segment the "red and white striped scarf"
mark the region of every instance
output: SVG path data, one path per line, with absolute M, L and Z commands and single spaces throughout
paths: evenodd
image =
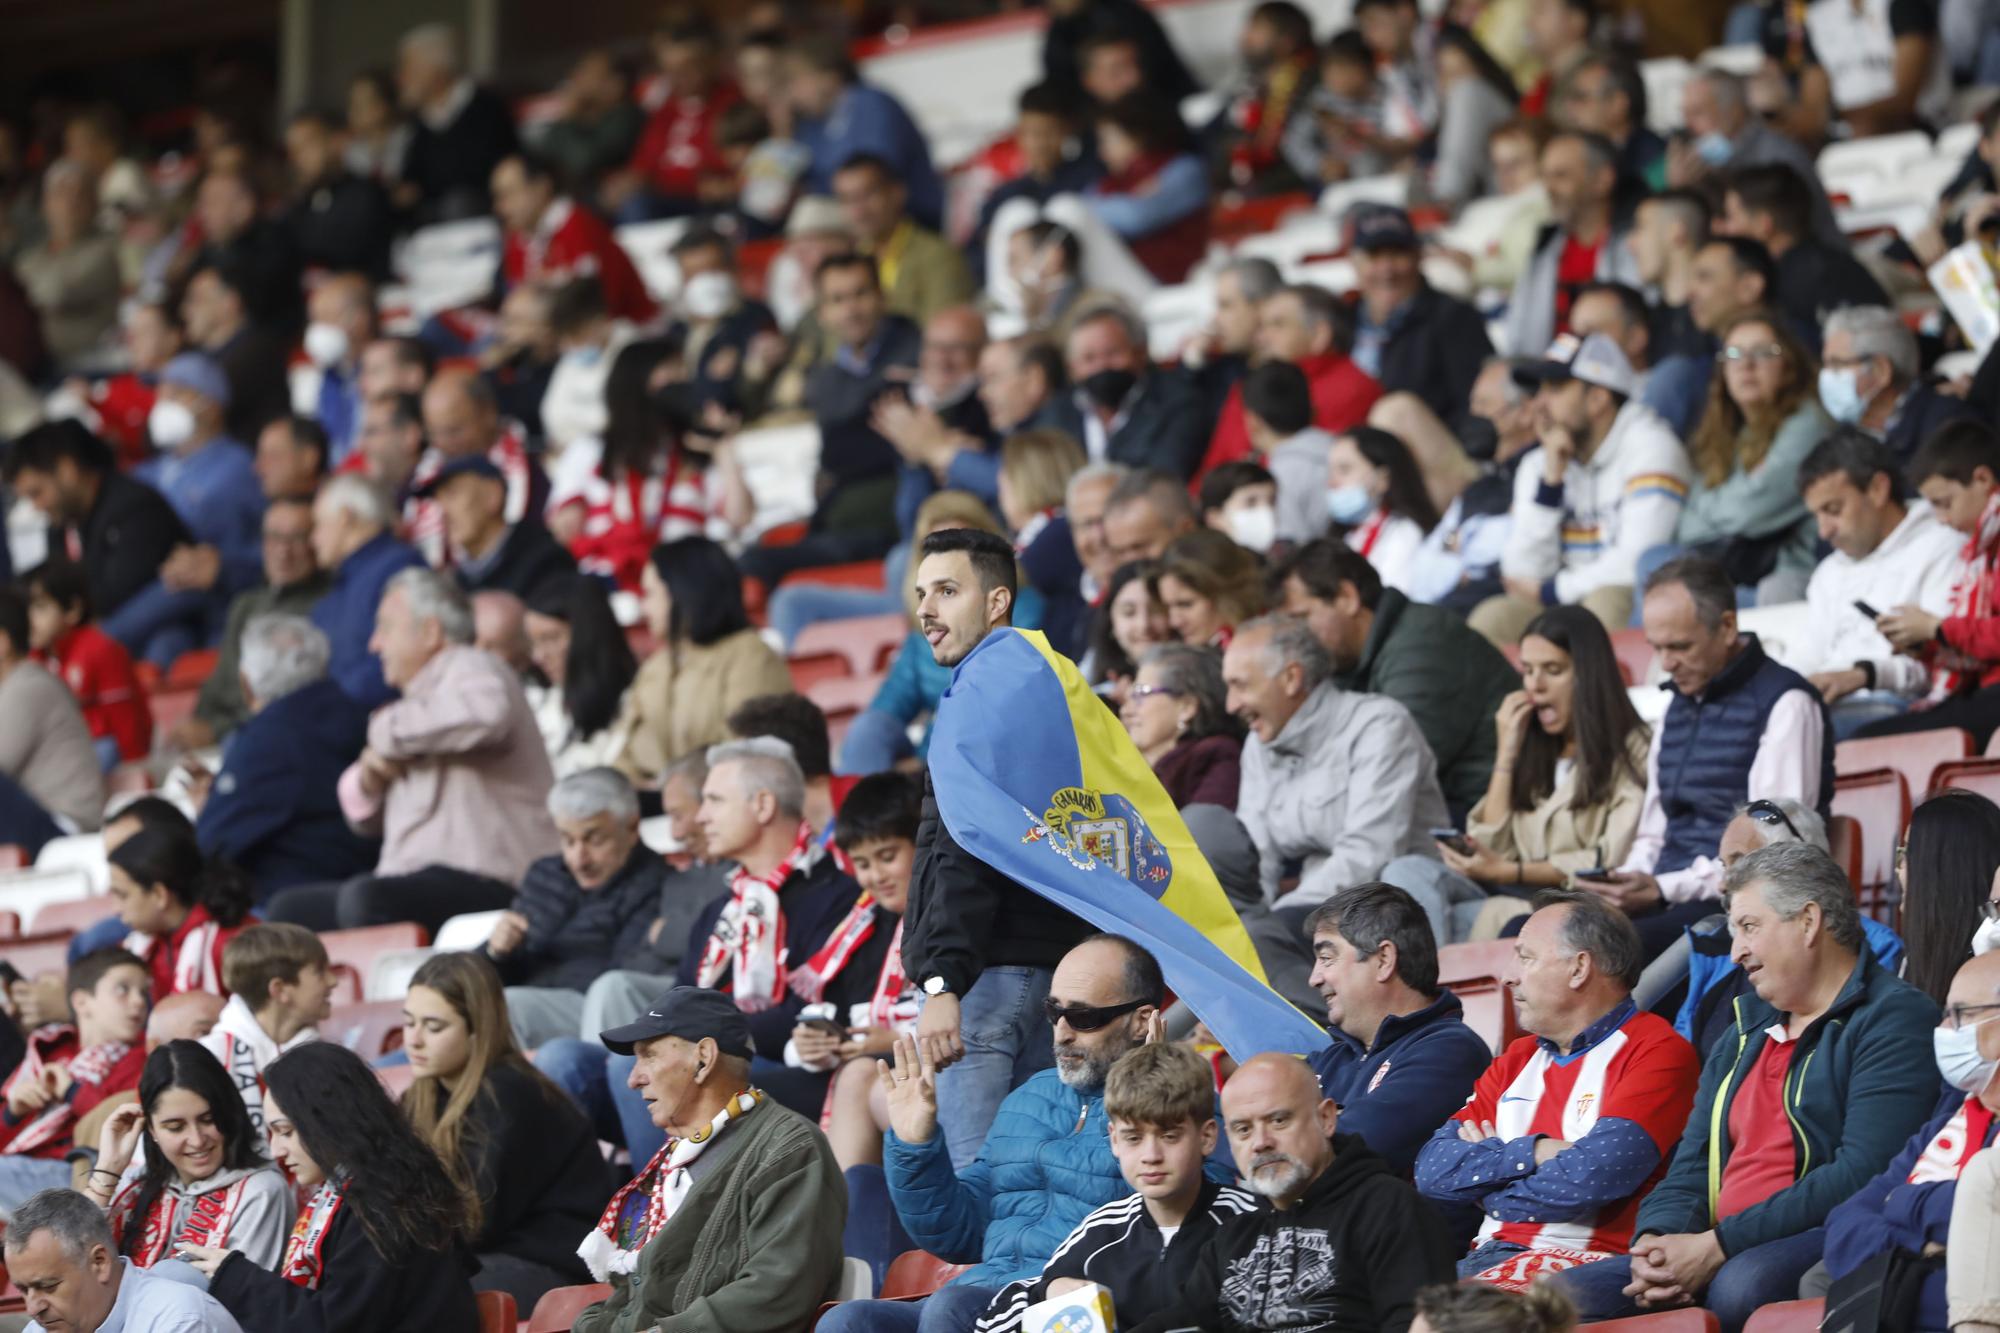
M 324 1275 L 324 1246 L 332 1224 L 344 1203 L 346 1179 L 328 1179 L 319 1186 L 305 1204 L 288 1239 L 279 1272 L 287 1282 L 316 1291 Z
M 789 969 L 787 985 L 793 994 L 813 1005 L 822 1001 L 827 984 L 840 973 L 863 943 L 873 936 L 876 924 L 875 902 L 871 894 L 864 892 L 857 899 L 846 916 L 812 958 Z
M 66 1062 L 73 1085 L 70 1095 L 50 1103 L 12 1138 L 0 1152 L 12 1155 L 28 1155 L 66 1135 L 75 1117 L 74 1104 L 76 1086 L 99 1086 L 132 1048 L 129 1043 L 109 1042 L 82 1049 Z M 74 1031 L 65 1025 L 52 1025 L 37 1032 L 27 1045 L 27 1052 L 7 1087 L 19 1080 L 38 1080 L 46 1068 L 63 1065 L 63 1061 L 46 1061 L 40 1050 Z
M 154 1198 L 141 1226 L 140 1239 L 129 1256 L 136 1267 L 148 1268 L 168 1257 L 178 1245 L 225 1246 L 230 1224 L 239 1209 L 252 1173 L 245 1171 L 234 1182 L 194 1195 L 191 1205 L 178 1227 L 169 1226 L 176 1207 L 171 1191 L 163 1188 Z M 122 1250 L 126 1236 L 135 1221 L 133 1214 L 143 1182 L 142 1176 L 125 1185 L 108 1209 L 116 1246 Z
M 696 979 L 698 986 L 725 989 L 744 1012 L 755 1013 L 775 1007 L 786 995 L 785 922 L 778 891 L 793 873 L 809 870 L 819 854 L 810 825 L 802 820 L 791 852 L 766 876 L 753 876 L 739 866 L 731 876 L 731 898 L 723 908 L 698 964 Z M 729 973 L 729 986 L 717 986 L 724 974 Z
M 1950 609 L 1946 618 L 1977 618 L 1996 614 L 1993 583 L 2000 573 L 2000 492 L 1996 492 L 1988 501 L 1976 534 L 1968 540 L 1961 553 L 1959 575 L 1952 589 Z M 1936 706 L 1976 683 L 1986 664 L 1947 645 L 1941 637 L 1932 646 L 1933 683 L 1923 706 Z
M 597 1282 L 608 1281 L 611 1274 L 634 1272 L 641 1252 L 667 1223 L 693 1185 L 687 1167 L 737 1117 L 752 1111 L 765 1095 L 751 1087 L 730 1100 L 708 1125 L 683 1138 L 671 1138 L 635 1177 L 616 1192 L 596 1225 L 576 1250 Z M 629 1229 L 623 1219 L 635 1190 L 647 1195 L 644 1213 Z

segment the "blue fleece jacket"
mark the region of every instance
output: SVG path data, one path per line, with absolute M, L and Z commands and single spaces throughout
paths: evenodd
M 380 661 L 368 647 L 373 632 L 377 607 L 386 583 L 403 569 L 422 566 L 424 561 L 415 549 L 383 531 L 350 554 L 334 572 L 328 592 L 313 609 L 312 621 L 328 635 L 331 651 L 328 675 L 357 703 L 370 710 L 397 697 L 383 679 Z
M 1464 1023 L 1462 1004 L 1449 990 L 1442 990 L 1432 1003 L 1412 1013 L 1385 1018 L 1370 1048 L 1337 1027 L 1330 1030 L 1331 1046 L 1308 1058 L 1326 1096 L 1340 1105 L 1340 1130 L 1356 1134 L 1400 1173 L 1408 1175 L 1429 1136 L 1464 1105 L 1477 1080 L 1493 1058 L 1485 1042 Z

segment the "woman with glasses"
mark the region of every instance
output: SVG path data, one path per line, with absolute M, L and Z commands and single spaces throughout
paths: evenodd
M 1799 599 L 1816 561 L 1817 531 L 1796 486 L 1799 465 L 1834 426 L 1815 396 L 1816 368 L 1781 316 L 1766 309 L 1753 309 L 1737 313 L 1721 329 L 1722 344 L 1705 408 L 1689 444 L 1697 476 L 1678 521 L 1676 543 L 1722 560 L 1737 585 L 1757 588 L 1760 604 Z
M 1120 712 L 1126 729 L 1177 807 L 1208 803 L 1234 811 L 1237 805 L 1243 728 L 1228 711 L 1219 654 L 1212 648 L 1181 644 L 1163 644 L 1146 651 Z
M 1958 968 L 1972 952 L 1974 936 L 1986 918 L 1987 893 L 2000 867 L 2000 807 L 1979 794 L 1957 789 L 1942 792 L 1916 807 L 1897 857 L 1896 872 L 1902 902 L 1900 924 L 1906 950 L 1903 978 L 1941 1003 Z

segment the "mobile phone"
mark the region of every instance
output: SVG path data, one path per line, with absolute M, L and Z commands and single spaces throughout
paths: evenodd
M 1609 882 L 1615 878 L 1617 872 L 1603 867 L 1597 867 L 1573 872 L 1573 878 L 1589 882 Z
M 845 1026 L 830 1019 L 820 1018 L 800 1019 L 803 1026 L 819 1031 L 838 1040 L 844 1041 L 848 1039 L 848 1030 Z
M 1881 613 L 1864 600 L 1856 599 L 1852 604 L 1856 610 L 1871 620 L 1879 619 Z
M 1448 827 L 1428 829 L 1430 837 L 1448 847 L 1459 855 L 1468 856 L 1472 854 L 1473 850 L 1471 843 L 1460 830 Z

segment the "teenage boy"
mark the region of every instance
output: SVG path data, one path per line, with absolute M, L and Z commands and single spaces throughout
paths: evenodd
M 146 695 L 139 683 L 129 652 L 94 622 L 86 576 L 80 565 L 65 561 L 44 562 L 22 576 L 22 587 L 28 598 L 30 641 L 34 656 L 64 681 L 77 701 L 106 771 L 123 761 L 145 760 L 151 747 L 152 720 Z
M 1877 628 L 1897 651 L 1914 653 L 1931 668 L 1932 690 L 1903 715 L 1871 723 L 1854 733 L 1862 737 L 1957 726 L 1970 730 L 1980 753 L 2000 721 L 2000 556 L 2000 441 L 1990 427 L 1965 419 L 1941 427 L 1915 454 L 1905 474 L 1939 518 L 1965 538 L 1948 612 L 1941 617 L 1912 604 L 1891 607 L 1877 620 Z
M 334 981 L 327 952 L 317 934 L 292 923 L 268 923 L 249 926 L 228 943 L 223 952 L 223 980 L 231 995 L 213 1029 L 199 1041 L 221 1062 L 242 1095 L 252 1125 L 260 1137 L 265 1133 L 262 1071 L 282 1054 L 320 1037 L 315 1025 L 329 1019 Z
M 4 1111 L 0 1111 L 0 1214 L 11 1213 L 40 1189 L 68 1187 L 72 1175 L 67 1160 L 77 1119 L 111 1095 L 136 1088 L 147 1055 L 141 1039 L 149 1007 L 150 972 L 140 960 L 124 949 L 110 948 L 90 953 L 69 967 L 66 986 L 75 1024 L 50 1024 L 29 1035 L 26 1056 L 4 1084 Z
M 976 1326 L 978 1333 L 1014 1333 L 1028 1307 L 1093 1282 L 1110 1290 L 1114 1312 L 1121 1328 L 1158 1312 L 1175 1292 L 1194 1255 L 1226 1220 L 1257 1211 L 1257 1196 L 1205 1177 L 1203 1164 L 1218 1142 L 1213 1069 L 1187 1045 L 1161 1042 L 1139 1047 L 1120 1058 L 1107 1075 L 1104 1098 L 1112 1151 L 1124 1179 L 1137 1193 L 1095 1209 L 1060 1244 L 1038 1278 L 1017 1281 L 1001 1289 Z

